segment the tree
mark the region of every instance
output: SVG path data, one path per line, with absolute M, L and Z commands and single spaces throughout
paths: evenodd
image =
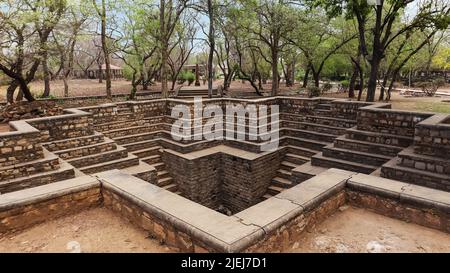
M 279 86 L 279 73 L 278 68 L 280 53 L 288 43 L 283 39 L 283 35 L 292 32 L 296 26 L 297 18 L 291 4 L 291 1 L 280 0 L 276 1 L 266 0 L 257 1 L 247 0 L 241 0 L 242 8 L 244 17 L 242 20 L 242 27 L 252 34 L 260 41 L 270 49 L 270 57 L 266 57 L 261 46 L 256 43 L 252 45 L 255 47 L 266 61 L 271 64 L 272 71 L 272 87 L 271 94 L 274 96 L 278 94 Z
M 100 33 L 101 39 L 101 45 L 103 53 L 103 59 L 105 63 L 105 70 L 106 90 L 107 98 L 112 100 L 111 85 L 111 73 L 110 54 L 108 46 L 107 38 L 107 17 L 106 0 L 101 0 L 100 4 L 97 3 L 97 0 L 92 0 L 94 8 L 101 21 Z M 100 73 L 99 78 L 103 78 L 101 66 L 100 68 Z
M 329 13 L 335 16 L 341 13 L 345 10 L 348 18 L 356 18 L 358 25 L 358 31 L 360 46 L 360 51 L 370 66 L 366 101 L 374 101 L 380 65 L 385 56 L 386 52 L 392 44 L 400 37 L 407 32 L 414 31 L 427 27 L 435 29 L 446 29 L 448 25 L 449 21 L 448 11 L 450 7 L 448 1 L 422 0 L 424 1 L 404 0 L 380 0 L 376 1 L 376 5 L 372 5 L 371 2 L 364 0 L 319 0 L 315 3 L 325 6 Z M 411 6 L 412 3 L 418 4 L 417 12 L 410 20 L 404 20 L 399 28 L 394 28 L 396 22 L 400 19 L 406 8 Z M 368 28 L 369 16 L 374 14 L 374 22 L 371 28 L 370 36 L 365 32 Z
M 7 90 L 7 101 L 12 104 L 14 100 L 14 93 L 17 87 L 21 88 L 17 99 L 22 101 L 22 95 L 29 101 L 33 101 L 34 97 L 29 89 L 28 84 L 33 80 L 38 69 L 43 59 L 45 60 L 47 52 L 46 44 L 52 31 L 60 19 L 66 7 L 66 1 L 62 0 L 43 1 L 39 0 L 19 1 L 6 1 L 0 3 L 0 27 L 0 43 L 2 51 L 0 53 L 0 69 L 6 75 L 12 79 Z
M 160 54 L 161 64 L 160 72 L 161 80 L 161 95 L 164 99 L 168 97 L 168 85 L 167 81 L 168 75 L 168 70 L 167 70 L 169 54 L 170 54 L 169 49 L 170 40 L 173 34 L 182 14 L 188 6 L 190 0 L 160 0 L 159 11 L 160 14 L 159 19 L 159 29 L 160 31 L 157 37 L 158 38 Z

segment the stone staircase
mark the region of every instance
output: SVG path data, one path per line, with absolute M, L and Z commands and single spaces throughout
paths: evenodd
M 354 126 L 356 121 L 330 117 L 327 112 L 331 109 L 331 104 L 320 104 L 315 110 L 319 110 L 320 115 L 314 116 L 309 115 L 305 116 L 283 113 L 281 122 L 283 131 L 283 137 L 287 139 L 283 148 L 285 154 L 275 178 L 274 177 L 263 198 L 266 199 L 271 197 L 290 187 L 296 185 L 292 178 L 292 170 L 309 163 L 312 157 L 320 152 L 329 145 L 338 137 L 345 134 L 347 128 Z
M 178 90 L 177 94 L 176 92 L 176 97 L 179 98 L 183 98 L 202 97 L 208 97 L 208 89 L 200 88 L 192 88 L 186 87 Z M 217 88 L 213 88 L 212 93 L 213 97 L 218 97 L 218 92 Z
M 312 165 L 329 168 L 336 168 L 368 174 L 373 173 L 385 163 L 394 157 L 403 149 L 412 143 L 412 138 L 383 133 L 359 130 L 355 127 L 346 130 L 345 136 L 341 136 L 336 138 L 333 143 L 324 147 L 321 153 L 314 155 L 311 160 Z
M 285 152 L 285 154 L 278 170 L 277 169 L 276 177 L 273 178 L 271 183 L 268 188 L 267 191 L 263 197 L 263 199 L 267 199 L 295 185 L 292 180 L 292 170 L 297 167 L 309 161 L 311 156 L 317 153 L 319 151 L 290 145 L 282 148 Z
M 63 160 L 59 159 L 56 155 L 41 147 L 36 148 L 42 151 L 40 158 L 33 160 L 7 166 L 0 165 L 0 194 L 6 193 L 47 184 L 73 178 L 75 177 L 75 168 Z
M 91 174 L 114 169 L 122 169 L 126 171 L 129 168 L 133 168 L 137 172 L 131 174 L 144 178 L 148 171 L 143 170 L 139 170 L 135 167 L 141 164 L 137 156 L 128 153 L 127 149 L 117 144 L 116 142 L 100 133 L 94 131 L 94 134 L 86 136 L 54 141 L 42 144 L 48 149 L 53 152 L 68 163 L 76 168 L 84 174 Z
M 381 176 L 387 178 L 397 180 L 446 191 L 450 191 L 450 161 L 446 158 L 420 154 L 415 152 L 413 145 L 401 151 L 395 158 L 394 158 L 384 164 L 381 168 Z
M 158 117 L 140 120 L 117 121 L 95 125 L 97 129 L 102 129 L 104 134 L 111 138 L 133 156 L 140 160 L 144 164 L 146 164 L 156 169 L 157 173 L 157 185 L 167 190 L 180 194 L 177 185 L 166 169 L 165 165 L 162 159 L 162 155 L 164 151 L 163 147 L 159 143 L 159 138 L 161 134 L 160 128 L 165 124 L 153 122 L 162 119 Z M 121 113 L 126 114 L 125 110 Z

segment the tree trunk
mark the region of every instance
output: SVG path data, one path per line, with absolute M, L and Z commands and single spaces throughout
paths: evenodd
M 279 79 L 278 72 L 278 51 L 276 48 L 272 48 L 272 85 L 271 94 L 272 96 L 276 96 L 278 93 L 279 88 L 279 84 L 278 77 Z
M 19 85 L 17 81 L 13 80 L 10 84 L 7 89 L 7 102 L 11 104 L 14 103 L 14 93 L 18 86 Z
M 67 77 L 65 77 L 63 78 L 64 88 L 64 97 L 68 97 L 69 95 L 69 88 L 68 84 Z
M 215 36 L 214 23 L 214 12 L 212 0 L 208 0 L 207 2 L 209 19 L 209 34 L 208 36 L 210 47 L 208 59 L 208 97 L 212 99 L 213 79 L 214 75 L 213 70 L 213 61 L 215 46 L 215 39 L 214 34 Z
M 44 82 L 44 88 L 43 97 L 48 97 L 50 94 L 50 76 L 48 64 L 48 52 L 45 44 L 44 47 L 42 55 L 42 63 Z
M 22 79 L 19 80 L 20 90 L 23 95 L 27 100 L 27 101 L 32 102 L 30 101 L 35 101 L 35 100 L 27 84 L 26 80 Z
M 355 91 L 354 93 L 356 81 L 358 76 L 358 70 L 356 66 L 354 66 L 354 70 L 349 84 L 349 98 L 354 98 L 355 96 Z
M 310 71 L 311 70 L 309 65 L 308 65 L 305 71 L 305 74 L 303 79 L 303 83 L 302 87 L 305 88 L 307 87 L 308 83 L 308 79 Z
M 163 98 L 167 98 L 168 96 L 168 88 L 167 75 L 168 45 L 168 40 L 166 31 L 165 14 L 165 0 L 160 0 L 160 19 L 161 51 L 161 67 L 160 71 L 161 81 L 161 97 Z
M 374 102 L 375 98 L 376 89 L 377 85 L 378 73 L 379 66 L 381 59 L 375 54 L 371 63 L 371 68 L 369 76 L 368 87 L 366 101 L 369 102 Z
M 320 85 L 320 73 L 316 73 L 313 71 L 312 70 L 314 81 L 315 87 L 319 87 Z
M 106 68 L 105 69 L 106 91 L 107 97 L 108 99 L 112 99 L 111 86 L 111 70 L 109 54 L 107 46 L 106 27 L 106 5 L 105 0 L 102 0 L 102 6 L 101 27 L 101 36 L 102 48 L 105 61 Z

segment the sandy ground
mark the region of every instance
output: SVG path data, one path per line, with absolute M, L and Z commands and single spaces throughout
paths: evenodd
M 160 245 L 158 241 L 150 238 L 148 233 L 141 229 L 137 228 L 133 225 L 107 209 L 103 208 L 95 208 L 90 210 L 84 211 L 78 214 L 61 218 L 38 225 L 19 233 L 4 236 L 0 238 L 0 252 L 69 252 L 81 249 L 81 252 L 174 252 L 165 245 Z
M 294 244 L 293 248 L 286 252 L 323 252 L 327 253 L 340 252 L 431 252 L 450 252 L 450 235 L 436 230 L 431 229 L 379 215 L 364 209 L 360 209 L 344 206 L 343 211 L 339 211 L 316 227 L 301 240 Z
M 390 102 L 395 109 L 399 109 L 415 111 L 425 111 L 446 113 L 450 113 L 450 103 L 442 101 L 445 100 L 450 100 L 450 96 L 436 97 L 405 97 L 399 94 L 399 92 L 394 92 Z M 70 96 L 78 96 L 101 95 L 105 94 L 105 83 L 98 83 L 98 80 L 72 80 L 69 82 L 70 90 Z M 231 86 L 228 95 L 235 97 L 258 97 L 251 86 L 248 82 L 234 81 Z M 114 80 L 112 83 L 112 90 L 113 94 L 129 94 L 131 87 L 130 81 L 122 80 Z M 63 97 L 63 82 L 59 80 L 51 82 L 51 94 L 58 97 Z M 280 85 L 280 94 L 293 94 L 297 95 L 301 84 L 297 83 L 292 87 L 287 87 L 282 82 Z M 42 94 L 43 90 L 43 81 L 37 81 L 30 84 L 31 91 L 36 95 Z M 322 96 L 330 97 L 347 98 L 348 94 L 344 93 L 339 94 L 333 93 L 329 93 Z M 6 86 L 0 86 L 0 101 L 5 101 Z M 263 85 L 263 93 L 269 95 L 271 88 L 271 83 Z M 149 87 L 149 91 L 160 91 L 160 83 Z M 450 93 L 450 87 L 447 86 L 439 90 Z M 223 83 L 219 80 L 214 83 L 216 86 Z M 206 88 L 203 84 L 201 87 Z
M 4 123 L 0 123 L 0 132 L 6 132 L 11 131 L 11 129 L 9 125 L 9 124 Z

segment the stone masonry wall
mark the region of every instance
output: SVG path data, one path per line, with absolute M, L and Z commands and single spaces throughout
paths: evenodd
M 58 140 L 83 136 L 92 135 L 94 131 L 93 130 L 93 120 L 90 114 L 80 110 L 73 109 L 67 110 L 68 114 L 60 116 L 56 116 L 46 117 L 30 120 L 27 122 L 30 124 L 41 132 L 41 142 L 48 142 Z
M 19 206 L 8 208 L 0 208 L 0 234 L 9 232 L 13 232 L 24 229 L 43 222 L 59 217 L 76 213 L 92 207 L 99 206 L 101 201 L 100 187 L 88 189 L 49 199 Z
M 357 101 L 339 100 L 335 100 L 331 102 L 331 107 L 332 117 L 338 118 L 349 119 L 353 120 L 356 119 L 359 108 L 371 105 L 374 103 L 361 102 Z
M 193 201 L 215 210 L 217 210 L 221 204 L 220 161 L 220 153 L 215 153 L 207 156 L 201 157 L 191 160 L 173 154 L 169 152 L 165 152 L 163 155 L 163 160 L 170 174 L 176 182 L 182 195 Z
M 414 151 L 419 154 L 427 155 L 432 156 L 438 156 L 443 158 L 450 159 L 450 124 L 448 123 L 450 120 L 450 115 L 440 114 L 442 115 L 435 115 L 423 121 L 416 125 L 415 129 L 414 146 Z
M 0 133 L 0 168 L 17 164 L 23 162 L 31 161 L 44 157 L 42 147 L 40 144 L 40 132 L 23 121 L 15 121 L 10 123 L 13 128 L 18 131 Z
M 413 138 L 414 134 L 414 129 L 416 124 L 431 116 L 433 114 L 427 113 L 403 111 L 385 110 L 391 108 L 390 104 L 380 104 L 378 105 L 368 106 L 361 108 L 357 116 L 357 128 L 361 130 L 396 135 Z
M 282 161 L 282 157 L 281 153 L 277 151 L 259 157 L 252 160 L 249 160 L 237 157 L 227 154 L 222 154 L 221 172 L 222 184 L 222 203 L 234 213 L 241 211 L 261 201 L 261 198 L 265 193 Z

